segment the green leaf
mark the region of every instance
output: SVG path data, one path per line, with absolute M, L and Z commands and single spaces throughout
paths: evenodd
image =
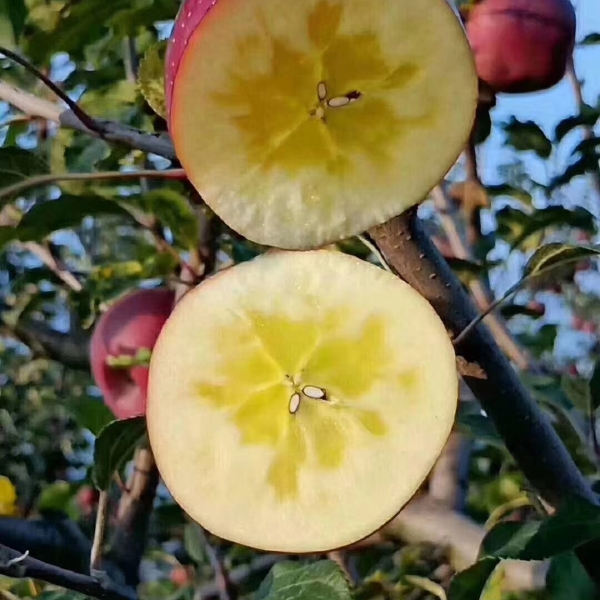
M 557 243 L 550 243 L 541 247 L 531 256 L 526 264 L 524 271 L 524 276 L 532 276 L 563 265 L 579 261 L 594 256 L 600 255 L 600 247 L 585 246 Z
M 79 224 L 83 218 L 90 216 L 113 215 L 134 219 L 129 212 L 116 202 L 97 196 L 75 196 L 64 193 L 59 199 L 43 202 L 35 205 L 23 216 L 16 229 L 15 237 L 21 241 L 40 241 L 56 231 L 67 229 Z
M 439 584 L 427 578 L 414 575 L 405 575 L 405 580 L 416 587 L 426 591 L 430 594 L 442 600 L 447 600 L 447 597 L 444 588 Z
M 559 142 L 569 133 L 578 127 L 582 126 L 593 127 L 600 118 L 600 111 L 588 105 L 584 104 L 581 108 L 578 115 L 567 117 L 558 123 L 555 129 L 554 136 L 556 141 Z
M 546 578 L 546 591 L 549 596 L 549 600 L 594 600 L 596 597 L 596 587 L 594 583 L 590 578 L 580 562 L 573 552 L 569 552 L 555 557 L 551 560 L 549 569 Z
M 582 46 L 599 44 L 600 42 L 600 33 L 595 32 L 589 34 L 584 37 L 584 39 L 579 42 L 578 45 Z
M 146 434 L 146 422 L 144 417 L 135 417 L 133 418 L 113 421 L 103 428 L 97 437 L 94 450 L 94 462 L 93 475 L 94 483 L 99 490 L 103 491 L 108 489 L 112 477 L 133 454 L 135 448 Z
M 510 121 L 502 125 L 507 137 L 506 144 L 511 146 L 519 151 L 532 151 L 542 158 L 548 158 L 552 152 L 552 143 L 547 137 L 539 126 L 535 122 L 531 121 L 522 122 L 513 117 Z
M 493 572 L 486 583 L 484 590 L 480 597 L 480 600 L 503 600 L 504 597 L 503 588 L 505 577 L 505 572 L 502 564 L 500 564 Z
M 135 205 L 143 211 L 156 217 L 163 225 L 171 230 L 176 241 L 186 248 L 195 248 L 198 242 L 199 232 L 198 221 L 194 210 L 186 197 L 172 188 L 164 188 L 153 190 L 141 196 L 122 199 L 125 203 Z
M 595 412 L 600 406 L 600 360 L 597 360 L 589 384 L 589 404 L 591 411 Z
M 149 48 L 140 63 L 138 78 L 138 88 L 148 104 L 160 117 L 166 118 L 165 82 L 164 69 L 164 64 L 167 41 L 162 41 Z
M 561 388 L 562 390 L 575 407 L 586 414 L 588 413 L 590 405 L 590 382 L 580 377 L 574 377 L 565 374 L 561 378 Z
M 526 212 L 507 206 L 497 212 L 496 217 L 498 224 L 497 235 L 502 238 L 514 248 L 525 245 L 533 235 L 541 235 L 546 229 L 567 226 L 593 233 L 595 232 L 595 221 L 593 215 L 585 209 L 580 207 L 569 209 L 559 206 L 552 206 L 530 212 Z M 537 240 L 533 240 L 535 245 L 539 245 Z
M 114 416 L 110 410 L 101 399 L 84 396 L 75 399 L 69 403 L 69 407 L 75 415 L 79 425 L 89 430 L 93 435 L 98 436 L 101 430 L 107 425 L 114 420 Z
M 11 146 L 0 148 L 0 189 L 20 182 L 31 177 L 49 173 L 49 165 L 37 155 L 27 150 Z M 7 199 L 3 199 L 0 203 L 0 205 L 6 203 Z
M 351 600 L 351 590 L 344 573 L 335 562 L 328 560 L 322 560 L 306 564 L 289 561 L 283 561 L 274 565 L 256 593 L 254 600 Z
M 498 433 L 492 421 L 486 416 L 482 415 L 477 402 L 461 402 L 457 414 L 457 424 L 460 431 L 464 434 L 476 439 L 484 441 L 500 449 L 504 449 L 504 443 L 501 437 Z
M 10 46 L 18 44 L 26 22 L 28 11 L 24 0 L 0 0 L 0 23 L 6 18 L 10 24 L 10 32 L 8 32 L 0 31 L 0 38 L 3 44 Z M 5 29 L 1 24 L 0 30 Z M 8 44 L 5 43 L 8 38 Z M 5 34 L 10 33 L 10 36 Z
M 519 200 L 528 205 L 532 205 L 532 197 L 531 193 L 519 186 L 518 186 L 505 183 L 497 185 L 490 185 L 486 186 L 486 190 L 489 196 L 494 197 L 501 197 L 505 196 Z
M 571 182 L 575 177 L 584 176 L 589 173 L 598 171 L 598 161 L 599 157 L 595 152 L 583 155 L 565 169 L 563 173 L 553 178 L 550 183 L 549 187 L 549 191 L 552 191 Z
M 68 512 L 69 504 L 73 496 L 74 491 L 69 483 L 65 481 L 57 481 L 44 488 L 38 500 L 37 505 L 37 510 L 52 510 Z
M 485 558 L 478 561 L 469 568 L 458 573 L 453 577 L 447 595 L 449 600 L 479 600 L 491 575 L 500 563 L 500 559 L 496 558 Z
M 584 544 L 600 537 L 600 506 L 592 504 L 584 499 L 574 495 L 553 515 L 541 521 L 531 521 L 521 526 L 507 542 L 487 553 L 486 557 L 521 560 L 542 560 L 571 551 Z M 494 527 L 485 537 L 494 535 Z M 505 525 L 501 523 L 495 527 Z M 484 539 L 483 545 L 487 544 Z
M 188 523 L 184 528 L 184 546 L 186 551 L 190 557 L 196 564 L 200 565 L 205 562 L 205 554 L 203 542 L 203 533 L 200 529 L 199 525 L 195 523 Z

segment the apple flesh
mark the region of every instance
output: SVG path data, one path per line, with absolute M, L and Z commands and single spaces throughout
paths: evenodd
M 94 330 L 90 345 L 90 361 L 93 378 L 103 394 L 104 401 L 118 419 L 124 419 L 145 414 L 148 378 L 148 366 L 139 365 L 127 369 L 110 366 L 107 362 L 108 357 L 134 356 L 142 349 L 152 350 L 160 332 L 172 309 L 174 301 L 174 292 L 164 289 L 142 289 L 129 294 L 115 303 L 100 318 Z
M 474 53 L 478 76 L 497 93 L 524 93 L 545 90 L 557 84 L 564 76 L 568 61 L 572 55 L 575 40 L 576 16 L 570 0 L 480 0 L 467 13 L 467 34 Z
M 421 486 L 443 449 L 451 431 L 457 406 L 458 382 L 455 353 L 445 327 L 429 303 L 406 283 L 379 267 L 338 251 L 317 250 L 301 252 L 274 251 L 224 270 L 188 292 L 176 306 L 155 344 L 150 364 L 147 415 L 149 438 L 161 477 L 177 503 L 209 532 L 233 542 L 267 551 L 311 553 L 347 546 L 369 535 L 393 518 Z
M 446 0 L 296 0 L 291 11 L 288 0 L 187 0 L 177 16 L 166 59 L 167 120 L 176 153 L 190 181 L 209 206 L 234 230 L 253 242 L 286 249 L 304 249 L 320 247 L 356 235 L 422 201 L 455 162 L 469 136 L 476 109 L 478 85 L 472 53 L 460 19 Z

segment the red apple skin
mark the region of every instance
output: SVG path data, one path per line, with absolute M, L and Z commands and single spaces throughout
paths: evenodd
M 467 34 L 473 51 L 479 77 L 497 93 L 526 93 L 544 90 L 554 86 L 563 78 L 574 47 L 576 27 L 576 16 L 570 0 L 482 0 L 469 11 L 466 27 Z
M 142 366 L 137 366 L 130 369 L 116 369 L 106 364 L 107 356 L 134 355 L 141 349 L 146 348 L 152 350 L 161 331 L 171 312 L 174 302 L 174 292 L 166 289 L 136 290 L 122 298 L 101 316 L 94 330 L 90 345 L 90 361 L 93 378 L 103 394 L 104 400 L 118 420 L 145 415 L 149 368 Z
M 190 39 L 196 30 L 198 26 L 218 0 L 185 0 L 181 6 L 179 11 L 176 17 L 172 33 L 170 36 L 165 57 L 165 87 L 167 115 L 170 115 L 171 102 L 176 76 L 182 58 Z

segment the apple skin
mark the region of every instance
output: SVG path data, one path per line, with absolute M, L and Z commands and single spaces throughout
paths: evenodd
M 481 0 L 468 11 L 466 30 L 475 58 L 477 71 L 480 78 L 497 93 L 526 93 L 544 90 L 554 86 L 563 78 L 574 47 L 576 27 L 576 16 L 570 0 Z
M 146 366 L 136 366 L 130 369 L 116 369 L 106 364 L 107 356 L 135 355 L 140 349 L 145 348 L 152 350 L 160 333 L 172 310 L 175 297 L 173 291 L 165 289 L 146 289 L 133 292 L 119 300 L 102 315 L 95 328 L 90 342 L 90 360 L 92 375 L 104 398 L 106 404 L 118 420 L 145 415 L 149 370 Z
M 176 17 L 173 32 L 169 38 L 165 58 L 165 71 L 166 103 L 167 115 L 170 114 L 171 101 L 176 77 L 180 63 L 190 39 L 196 30 L 198 26 L 212 7 L 216 4 L 218 0 L 184 0 Z

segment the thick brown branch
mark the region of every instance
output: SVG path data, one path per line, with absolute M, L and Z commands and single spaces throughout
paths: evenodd
M 124 575 L 127 585 L 136 586 L 139 581 L 139 566 L 145 549 L 148 525 L 159 480 L 159 476 L 151 450 L 144 448 L 138 448 L 134 461 L 134 469 L 118 507 L 117 518 L 107 558 L 118 566 Z
M 485 325 L 480 323 L 457 349 L 457 353 L 470 363 L 478 364 L 487 377 L 481 378 L 465 376 L 465 380 L 495 425 L 510 452 L 529 481 L 545 500 L 558 508 L 572 494 L 576 494 L 594 503 L 599 503 L 588 482 L 578 470 L 573 460 L 549 421 L 530 396 Z M 370 234 L 389 264 L 398 274 L 431 303 L 453 336 L 464 329 L 478 314 L 467 293 L 424 230 L 415 210 L 409 210 L 404 214 L 370 230 Z M 586 561 L 584 565 L 594 579 L 600 582 L 600 573 L 596 566 L 596 560 Z

